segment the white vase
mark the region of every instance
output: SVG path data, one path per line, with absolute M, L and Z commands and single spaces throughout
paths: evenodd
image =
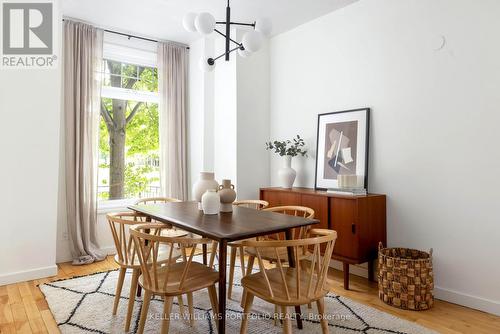
M 203 195 L 201 201 L 202 208 L 204 214 L 209 215 L 218 214 L 220 209 L 220 197 L 217 191 L 213 189 L 208 189 Z
M 198 206 L 199 210 L 202 210 L 201 201 L 203 194 L 209 189 L 217 190 L 219 187 L 218 181 L 215 181 L 215 176 L 213 172 L 200 172 L 200 178 L 193 186 L 192 196 L 193 196 L 195 201 L 198 202 Z
M 288 155 L 284 156 L 284 166 L 278 170 L 278 175 L 279 183 L 280 187 L 287 188 L 292 188 L 296 177 L 296 172 L 291 166 L 291 164 L 292 156 Z

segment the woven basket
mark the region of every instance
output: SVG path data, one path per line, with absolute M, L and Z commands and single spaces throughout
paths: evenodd
M 429 253 L 417 250 L 404 248 L 383 248 L 382 243 L 379 243 L 378 262 L 378 274 L 379 298 L 388 305 L 408 310 L 426 310 L 432 307 L 434 302 L 433 291 L 434 286 L 432 260 L 432 248 Z

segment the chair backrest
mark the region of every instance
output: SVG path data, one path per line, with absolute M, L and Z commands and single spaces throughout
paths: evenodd
M 135 202 L 135 205 L 146 204 L 166 203 L 171 202 L 181 202 L 181 200 L 175 198 L 163 197 L 152 197 L 148 198 L 144 198 L 140 199 Z
M 236 206 L 241 206 L 255 209 L 260 210 L 267 208 L 269 205 L 270 204 L 266 201 L 262 200 L 239 200 L 232 203 L 232 204 Z
M 143 277 L 143 284 L 153 290 L 167 290 L 167 286 L 171 289 L 182 290 L 189 272 L 190 265 L 193 263 L 193 258 L 198 245 L 209 244 L 212 240 L 205 238 L 173 237 L 161 236 L 161 230 L 169 228 L 163 224 L 150 224 L 133 225 L 130 229 L 130 233 L 133 238 L 140 264 Z M 164 263 L 174 263 L 176 258 L 173 250 L 178 246 L 181 248 L 183 255 L 175 264 L 177 266 L 184 264 L 181 277 L 172 277 L 170 269 L 173 265 L 162 266 L 158 258 L 160 245 L 166 246 L 169 251 L 168 259 L 162 259 Z M 189 254 L 186 253 L 186 248 L 190 248 Z
M 132 225 L 144 223 L 146 219 L 146 216 L 137 212 L 121 212 L 119 213 L 111 213 L 106 216 L 111 230 L 117 253 L 119 262 L 123 265 L 139 265 L 138 263 L 134 263 L 135 257 L 135 249 L 133 245 L 132 239 L 128 232 L 129 227 Z
M 337 236 L 336 231 L 323 229 L 310 229 L 308 238 L 289 240 L 274 240 L 256 241 L 246 240 L 242 242 L 242 246 L 254 248 L 258 262 L 260 273 L 271 297 L 274 297 L 278 289 L 285 292 L 286 297 L 288 301 L 304 298 L 313 298 L 325 290 L 325 284 L 330 261 Z M 282 265 L 282 260 L 279 249 L 285 247 L 292 248 L 296 260 L 302 249 L 307 248 L 313 248 L 310 258 L 311 261 L 307 268 L 302 268 L 302 261 L 295 261 L 295 268 L 284 268 Z M 266 269 L 261 255 L 264 248 L 274 250 L 277 266 L 279 270 L 282 284 L 279 286 L 271 284 L 267 272 L 272 269 Z M 292 271 L 295 276 L 294 287 L 286 278 Z M 324 249 L 323 255 L 320 254 L 323 247 Z M 306 282 L 305 290 L 303 283 Z
M 275 212 L 276 213 L 286 214 L 309 219 L 314 219 L 315 211 L 310 208 L 302 206 L 278 206 L 274 207 L 264 208 L 263 211 Z M 293 234 L 295 239 L 299 238 L 298 239 L 306 237 L 307 231 L 311 228 L 308 226 L 300 228 L 295 229 Z M 280 239 L 280 234 L 276 234 L 276 239 Z M 297 232 L 298 229 L 298 234 Z

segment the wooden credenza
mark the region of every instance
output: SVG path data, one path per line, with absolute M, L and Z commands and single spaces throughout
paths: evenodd
M 308 188 L 296 188 L 290 189 L 274 188 L 260 188 L 260 199 L 270 202 L 270 206 L 299 205 L 312 208 L 315 212 L 315 218 L 320 220 L 319 228 L 334 229 L 338 234 L 332 258 L 343 263 L 344 279 L 344 288 L 349 289 L 349 265 L 368 262 L 368 277 L 373 282 L 373 265 L 378 253 L 378 243 L 382 242 L 386 246 L 386 196 L 378 194 L 369 194 L 365 196 L 350 196 L 333 194 Z

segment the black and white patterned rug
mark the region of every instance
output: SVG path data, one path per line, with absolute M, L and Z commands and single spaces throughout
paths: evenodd
M 131 273 L 127 273 L 117 314 L 112 316 L 112 307 L 118 274 L 118 270 L 106 272 L 44 284 L 40 286 L 62 334 L 85 333 L 123 333 L 126 314 Z M 381 333 L 404 334 L 430 334 L 435 332 L 408 321 L 355 302 L 347 298 L 330 293 L 325 297 L 325 308 L 329 321 L 330 333 L 356 333 L 377 334 Z M 170 333 L 216 333 L 215 323 L 211 317 L 211 308 L 208 294 L 205 290 L 194 293 L 195 325 L 190 327 L 187 317 L 179 314 L 179 306 L 175 298 L 171 317 Z M 251 317 L 249 321 L 248 333 L 271 333 L 275 334 L 282 333 L 282 328 L 274 325 L 274 306 L 255 297 Z M 239 302 L 243 288 L 238 283 L 241 275 L 240 269 L 236 267 L 232 301 L 228 299 L 226 333 L 239 333 L 242 311 Z M 298 330 L 294 321 L 293 333 L 321 333 L 316 308 L 314 304 L 312 309 L 302 306 L 304 330 Z M 161 325 L 163 301 L 157 297 L 151 302 L 145 332 L 149 333 L 158 333 Z M 131 327 L 132 334 L 137 331 L 142 298 L 136 298 Z M 188 303 L 184 297 L 184 304 Z

